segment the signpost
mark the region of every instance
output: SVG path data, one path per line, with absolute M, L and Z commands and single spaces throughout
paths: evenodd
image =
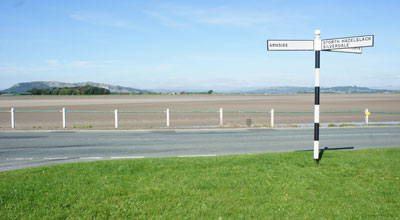
M 313 51 L 314 49 L 314 41 L 312 40 L 268 40 L 267 43 L 268 50 L 273 51 L 297 51 L 295 50 L 302 51 Z
M 327 51 L 336 52 L 351 53 L 361 54 L 362 53 L 362 49 L 361 47 L 357 47 L 355 48 L 349 48 L 337 49 L 325 50 Z
M 314 159 L 316 163 L 319 163 L 319 133 L 320 111 L 320 51 L 341 52 L 345 53 L 349 53 L 362 54 L 362 47 L 373 47 L 374 43 L 374 35 L 369 35 L 352 37 L 338 38 L 329 39 L 323 40 L 320 39 L 320 30 L 315 30 L 315 40 L 267 40 L 267 51 L 315 51 L 315 93 L 314 116 Z
M 349 48 L 366 47 L 372 47 L 374 43 L 374 36 L 372 35 L 368 35 L 364 36 L 353 37 L 339 38 L 322 40 L 322 50 L 339 49 Z

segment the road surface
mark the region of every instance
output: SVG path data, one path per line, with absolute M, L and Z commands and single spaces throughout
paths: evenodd
M 240 154 L 248 154 L 268 152 L 285 152 L 303 150 L 313 150 L 313 128 L 292 128 L 290 129 L 228 129 L 186 130 L 159 130 L 137 131 L 6 131 L 0 132 L 0 171 L 55 164 L 85 161 L 117 159 L 151 158 L 158 157 L 176 157 L 209 156 Z M 320 128 L 320 140 L 321 148 L 351 148 L 358 149 L 369 148 L 400 147 L 400 127 L 356 127 L 352 128 Z

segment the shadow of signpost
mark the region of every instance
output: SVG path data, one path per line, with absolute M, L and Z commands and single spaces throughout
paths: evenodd
M 330 148 L 326 147 L 322 149 L 320 149 L 319 154 L 319 158 L 318 163 L 322 160 L 324 152 L 326 151 L 333 150 L 351 150 L 356 148 L 352 147 L 348 147 L 334 148 Z M 314 151 L 312 150 L 300 150 L 297 152 L 306 151 Z
M 321 161 L 323 157 L 324 152 L 328 150 L 351 150 L 355 148 L 353 147 L 349 147 L 335 148 L 331 148 L 325 147 L 325 148 L 320 150 L 319 155 L 319 161 Z

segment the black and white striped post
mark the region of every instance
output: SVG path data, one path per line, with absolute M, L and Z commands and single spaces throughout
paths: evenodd
M 321 45 L 320 30 L 316 30 L 315 33 L 314 47 L 315 53 L 315 93 L 314 114 L 314 159 L 316 163 L 319 163 L 319 138 L 320 106 L 320 57 Z

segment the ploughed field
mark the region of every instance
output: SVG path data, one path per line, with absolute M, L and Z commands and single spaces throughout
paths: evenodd
M 269 111 L 273 108 L 277 112 L 314 112 L 314 94 L 298 94 L 296 95 L 157 95 L 141 96 L 137 95 L 127 96 L 8 96 L 0 97 L 0 111 L 8 111 L 13 107 L 17 110 L 61 110 L 64 106 L 67 110 L 84 111 L 113 111 L 117 109 L 121 111 L 164 111 L 168 108 L 172 111 L 218 111 L 221 107 L 225 111 Z M 400 112 L 400 94 L 321 94 L 321 111 L 363 111 L 367 108 L 371 111 Z M 62 129 L 62 114 L 53 112 L 42 112 L 26 113 L 16 112 L 15 117 L 16 129 Z M 67 129 L 114 129 L 114 113 L 80 113 L 66 112 Z M 166 127 L 166 113 L 119 113 L 119 129 L 137 129 L 160 128 Z M 219 112 L 213 113 L 170 113 L 170 126 L 175 128 L 186 127 L 219 126 L 220 118 Z M 246 126 L 246 120 L 250 118 L 255 126 L 270 126 L 270 113 L 224 113 L 223 122 L 225 127 L 241 127 Z M 275 125 L 289 126 L 294 124 L 313 123 L 314 117 L 312 113 L 275 113 Z M 364 113 L 321 113 L 320 123 L 341 123 L 364 122 Z M 400 121 L 400 114 L 383 114 L 378 113 L 369 115 L 369 122 L 375 122 Z M 10 113 L 0 112 L 0 129 L 10 129 L 11 125 Z

